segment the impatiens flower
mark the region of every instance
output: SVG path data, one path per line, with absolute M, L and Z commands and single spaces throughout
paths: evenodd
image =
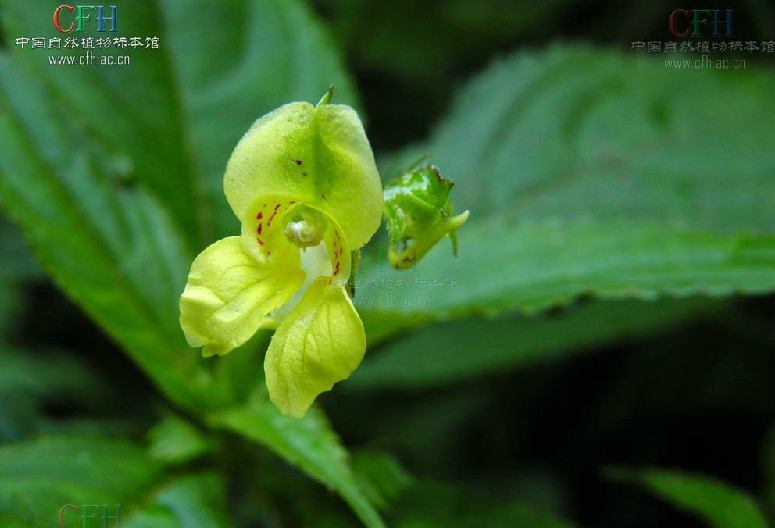
M 352 253 L 368 241 L 380 225 L 382 209 L 382 189 L 373 154 L 358 115 L 349 106 L 328 104 L 330 91 L 316 107 L 308 103 L 289 103 L 258 119 L 238 143 L 227 165 L 223 183 L 227 201 L 241 223 L 241 235 L 221 239 L 204 250 L 194 261 L 181 300 L 181 325 L 190 346 L 203 348 L 203 356 L 225 354 L 246 342 L 260 327 L 277 326 L 265 358 L 264 367 L 270 398 L 285 415 L 302 416 L 317 396 L 350 375 L 362 359 L 366 346 L 364 328 L 345 288 L 351 272 Z

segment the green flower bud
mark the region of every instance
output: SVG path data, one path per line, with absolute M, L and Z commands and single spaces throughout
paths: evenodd
M 384 199 L 384 207 L 390 238 L 388 257 L 390 264 L 397 269 L 408 269 L 421 259 L 441 238 L 448 236 L 452 239 L 453 253 L 457 254 L 457 243 L 455 230 L 464 224 L 469 215 L 468 210 L 455 216 L 452 204 L 449 200 L 449 194 L 455 182 L 441 176 L 437 166 L 418 162 L 397 178 L 386 185 L 383 193 Z

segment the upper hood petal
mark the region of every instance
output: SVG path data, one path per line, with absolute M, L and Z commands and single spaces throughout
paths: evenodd
M 382 187 L 372 151 L 357 113 L 350 106 L 323 104 L 316 107 L 308 103 L 291 103 L 283 106 L 257 120 L 236 146 L 227 165 L 224 177 L 224 189 L 228 202 L 241 222 L 248 220 L 249 209 L 263 196 L 279 196 L 314 207 L 329 214 L 340 226 L 352 249 L 360 248 L 370 239 L 380 224 L 382 212 Z

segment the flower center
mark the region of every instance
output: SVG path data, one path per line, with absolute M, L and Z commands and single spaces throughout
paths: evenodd
M 327 227 L 327 221 L 321 212 L 299 203 L 292 211 L 286 214 L 286 223 L 284 227 L 284 231 L 285 235 L 289 241 L 298 247 L 303 248 L 307 248 L 317 246 L 321 243 Z

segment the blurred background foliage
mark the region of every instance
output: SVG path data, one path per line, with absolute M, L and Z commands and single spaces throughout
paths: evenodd
M 769 527 L 775 519 L 775 309 L 775 168 L 772 54 L 752 55 L 745 71 L 682 71 L 665 69 L 662 55 L 643 57 L 629 51 L 631 41 L 672 40 L 666 19 L 675 7 L 733 9 L 740 40 L 775 40 L 775 7 L 765 1 L 714 3 L 451 0 L 372 2 L 361 0 L 152 1 L 118 2 L 122 36 L 160 36 L 161 50 L 130 50 L 131 67 L 83 69 L 49 66 L 45 50 L 17 49 L 16 37 L 55 36 L 50 20 L 57 1 L 0 0 L 0 28 L 0 264 L 0 527 L 56 526 L 60 507 L 94 505 L 121 506 L 122 526 L 259 526 L 538 527 Z M 267 402 L 261 364 L 270 334 L 263 332 L 226 358 L 204 361 L 185 345 L 177 320 L 177 301 L 191 260 L 206 244 L 238 228 L 220 190 L 222 169 L 234 144 L 255 118 L 289 100 L 316 100 L 333 81 L 337 100 L 360 108 L 385 181 L 423 152 L 457 183 L 452 200 L 473 215 L 461 232 L 459 259 L 444 242 L 415 269 L 398 275 L 386 266 L 383 232 L 366 248 L 355 301 L 366 323 L 370 347 L 362 367 L 301 421 L 284 418 Z

